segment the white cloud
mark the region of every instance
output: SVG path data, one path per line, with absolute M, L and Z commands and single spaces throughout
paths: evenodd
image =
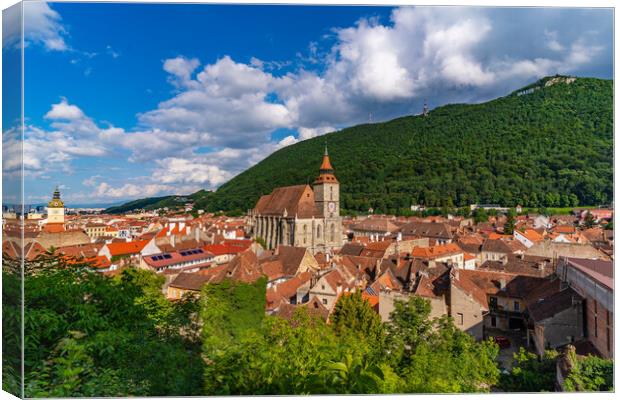
M 156 184 L 137 185 L 129 183 L 116 187 L 114 187 L 105 182 L 101 182 L 93 191 L 92 196 L 97 199 L 112 199 L 116 198 L 119 199 L 138 198 L 154 196 L 163 193 L 161 192 L 174 193 L 175 188 L 173 186 Z
M 327 133 L 336 131 L 337 129 L 333 127 L 329 126 L 325 127 L 326 126 L 322 127 L 313 128 L 301 127 L 298 128 L 299 136 L 299 140 L 304 140 L 323 135 Z
M 64 39 L 67 33 L 63 25 L 61 16 L 46 3 L 38 2 L 27 2 L 23 4 L 24 16 L 24 25 L 25 43 L 31 43 L 40 44 L 50 51 L 66 51 L 71 49 Z
M 547 42 L 547 47 L 551 50 L 555 52 L 559 52 L 563 50 L 564 50 L 564 46 L 561 45 L 557 39 L 557 31 L 550 31 L 545 29 L 544 32 Z
M 97 181 L 102 179 L 104 177 L 100 175 L 94 175 L 82 181 L 82 185 L 89 187 L 93 187 L 97 186 Z
M 112 46 L 108 45 L 106 47 L 106 53 L 110 56 L 115 59 L 119 57 L 120 57 L 120 53 L 112 48 Z
M 172 75 L 171 82 L 179 86 L 186 86 L 191 80 L 191 76 L 196 69 L 200 64 L 199 60 L 195 58 L 189 59 L 181 56 L 174 58 L 165 60 L 163 66 L 165 71 Z
M 221 169 L 219 166 L 208 163 L 208 156 L 204 157 L 196 157 L 192 159 L 171 157 L 156 161 L 158 168 L 154 172 L 152 178 L 155 181 L 167 184 L 174 183 L 192 183 L 206 185 L 210 187 L 216 187 L 226 182 L 231 176 L 230 172 Z M 215 163 L 218 162 L 214 159 Z
M 54 119 L 75 120 L 83 118 L 84 114 L 80 108 L 74 105 L 69 105 L 66 98 L 62 98 L 61 102 L 57 104 L 53 104 L 51 110 L 46 113 L 44 117 L 48 119 Z
M 149 130 L 155 130 L 183 132 L 201 132 L 204 146 L 250 146 L 268 141 L 270 132 L 276 129 L 290 126 L 292 122 L 291 114 L 285 105 L 270 101 L 268 97 L 277 82 L 273 76 L 255 67 L 234 62 L 230 57 L 225 57 L 212 64 L 208 65 L 198 74 L 196 79 L 190 79 L 191 71 L 199 64 L 180 58 L 166 61 L 167 69 L 175 78 L 180 79 L 186 89 L 171 99 L 161 102 L 157 109 L 143 113 L 138 116 L 141 123 Z

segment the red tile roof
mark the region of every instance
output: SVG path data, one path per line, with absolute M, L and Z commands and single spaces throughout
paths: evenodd
M 148 244 L 149 240 L 141 240 L 143 241 L 121 242 L 115 242 L 106 244 L 111 256 L 117 256 L 135 254 L 140 253 L 141 250 Z
M 432 259 L 454 254 L 464 253 L 463 251 L 458 245 L 454 243 L 450 243 L 450 244 L 434 246 L 432 247 L 418 247 L 414 248 L 411 254 L 413 257 L 425 259 Z

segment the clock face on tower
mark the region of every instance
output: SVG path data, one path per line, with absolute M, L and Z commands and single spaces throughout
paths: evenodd
M 328 209 L 330 212 L 334 212 L 336 207 L 335 203 L 333 202 L 329 202 L 328 205 Z

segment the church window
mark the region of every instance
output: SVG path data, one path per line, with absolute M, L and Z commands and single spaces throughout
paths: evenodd
M 333 187 L 330 187 L 330 200 L 333 200 Z
M 320 239 L 321 237 L 321 227 L 319 224 L 317 227 L 317 239 Z
M 333 242 L 335 241 L 335 226 L 332 222 L 331 227 L 330 241 Z

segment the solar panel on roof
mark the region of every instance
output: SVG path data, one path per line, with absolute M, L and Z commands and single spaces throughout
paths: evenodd
M 165 254 L 163 257 L 166 259 L 170 259 L 172 258 L 170 254 Z

